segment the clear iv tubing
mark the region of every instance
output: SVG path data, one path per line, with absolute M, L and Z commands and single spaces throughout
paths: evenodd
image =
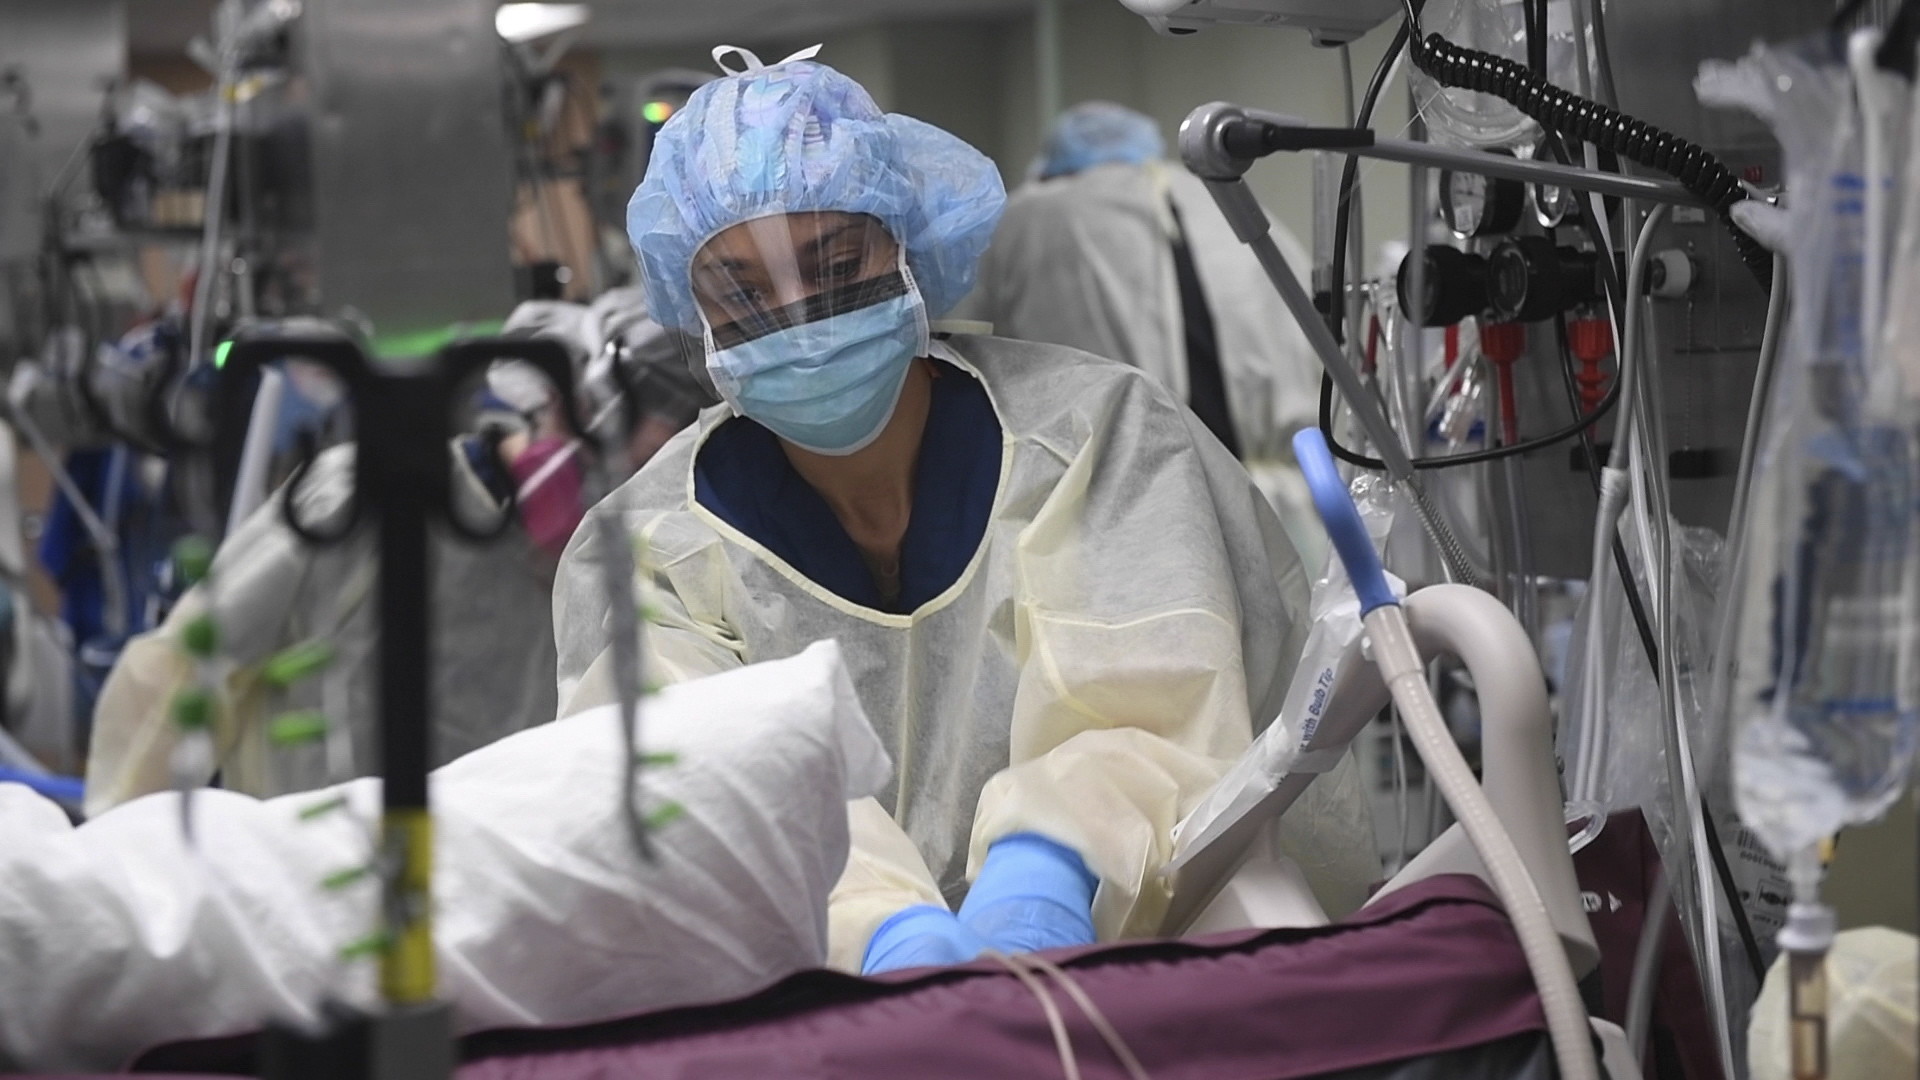
M 1658 676 L 1670 787 L 1675 793 L 1675 814 L 1689 824 L 1684 834 L 1675 830 L 1679 862 L 1693 866 L 1703 913 L 1715 898 L 1711 867 L 1700 859 L 1707 846 L 1689 744 L 1678 717 L 1678 673 L 1673 612 L 1672 549 L 1665 478 L 1656 465 L 1665 459 L 1660 445 L 1664 426 L 1646 367 L 1655 361 L 1641 349 L 1641 291 L 1653 234 L 1665 217 L 1666 207 L 1654 207 L 1643 224 L 1632 253 L 1626 289 L 1626 330 L 1618 350 L 1623 412 L 1617 423 L 1615 462 L 1603 469 L 1600 505 L 1596 516 L 1586 656 L 1588 676 L 1582 683 L 1580 757 L 1571 792 L 1575 802 L 1598 800 L 1606 736 L 1600 701 L 1605 650 L 1603 635 L 1609 578 L 1605 556 L 1624 510 L 1632 504 L 1641 545 L 1648 561 L 1659 560 L 1654 614 L 1660 636 L 1660 654 L 1666 659 Z M 1734 1075 L 1716 917 L 1704 916 L 1697 936 L 1708 977 L 1704 980 L 1716 1019 L 1717 1047 L 1728 1076 Z M 1649 502 L 1656 512 L 1649 521 Z
M 1680 667 L 1677 656 L 1670 499 L 1665 472 L 1665 422 L 1651 389 L 1656 381 L 1643 370 L 1639 382 L 1637 464 L 1632 471 L 1640 513 L 1652 510 L 1654 546 L 1646 550 L 1650 558 L 1659 559 L 1656 612 L 1662 661 L 1659 679 L 1669 787 L 1674 796 L 1676 853 L 1694 870 L 1693 889 L 1682 888 L 1685 876 L 1675 876 L 1675 895 L 1690 902 L 1685 909 L 1698 915 L 1695 938 L 1703 969 L 1703 980 L 1715 1023 L 1716 1044 L 1726 1076 L 1735 1076 L 1731 1021 L 1718 928 L 1718 894 L 1707 852 L 1704 813 L 1690 739 L 1683 725 L 1678 702 Z M 1665 215 L 1665 206 L 1651 209 L 1635 245 L 1627 288 L 1627 331 L 1621 351 L 1641 349 L 1642 281 L 1654 231 Z M 1649 350 L 1637 363 L 1657 374 L 1658 358 Z M 1650 485 L 1655 505 L 1648 507 L 1644 494 Z M 1687 825 L 1682 841 L 1681 820 Z
M 1633 432 L 1641 411 L 1641 377 L 1634 343 L 1616 330 L 1618 375 L 1621 401 L 1615 423 L 1616 445 L 1609 464 L 1603 468 L 1593 539 L 1592 573 L 1589 590 L 1589 629 L 1586 640 L 1587 672 L 1599 672 L 1604 665 L 1604 647 L 1599 630 L 1606 625 L 1610 557 L 1613 534 L 1628 503 L 1629 475 L 1636 442 Z M 1600 768 L 1607 735 L 1599 701 L 1603 688 L 1599 678 L 1583 678 L 1580 740 L 1581 755 L 1572 792 L 1575 802 L 1599 800 Z M 1649 236 L 1667 212 L 1661 205 L 1652 211 L 1634 250 L 1629 272 L 1628 296 L 1635 296 L 1633 284 L 1644 271 Z M 1628 302 L 1628 334 L 1635 332 L 1634 305 Z
M 1745 580 L 1748 530 L 1744 528 L 1758 454 L 1761 428 L 1770 407 L 1789 289 L 1789 267 L 1786 259 L 1776 253 L 1773 279 L 1763 336 L 1750 398 L 1727 530 L 1728 543 L 1723 580 L 1731 584 L 1724 589 L 1715 631 L 1707 719 L 1713 729 L 1724 730 L 1729 726 L 1735 642 L 1744 607 L 1744 593 L 1735 584 Z

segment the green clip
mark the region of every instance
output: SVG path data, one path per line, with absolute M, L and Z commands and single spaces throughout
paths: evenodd
M 270 736 L 274 742 L 284 745 L 300 744 L 315 741 L 327 733 L 329 723 L 325 714 L 317 710 L 299 710 L 277 716 L 270 721 L 269 730 Z
M 175 570 L 184 584 L 191 586 L 205 579 L 210 572 L 214 554 L 213 546 L 205 539 L 196 535 L 183 536 L 173 545 L 172 554 Z
M 335 655 L 332 646 L 323 641 L 309 641 L 292 646 L 273 655 L 266 660 L 262 669 L 262 678 L 275 688 L 284 689 L 325 669 L 333 662 Z
M 336 796 L 326 800 L 310 805 L 300 810 L 298 816 L 301 821 L 308 821 L 347 807 L 347 801 L 344 797 Z
M 328 890 L 339 890 L 354 884 L 366 878 L 372 872 L 366 867 L 354 867 L 331 873 L 321 880 L 322 887 Z
M 174 697 L 171 710 L 174 722 L 182 729 L 191 730 L 205 729 L 211 725 L 215 708 L 213 695 L 204 689 L 193 687 L 181 690 Z
M 210 614 L 203 614 L 187 622 L 182 632 L 182 644 L 186 652 L 197 659 L 205 660 L 213 657 L 218 650 L 220 637 L 218 626 Z
M 391 943 L 391 938 L 386 933 L 376 933 L 343 946 L 339 951 L 340 958 L 344 960 L 356 960 L 376 956 L 385 951 Z
M 663 828 L 684 816 L 686 807 L 678 803 L 668 802 L 662 804 L 647 814 L 645 822 L 646 826 L 649 830 L 657 830 Z

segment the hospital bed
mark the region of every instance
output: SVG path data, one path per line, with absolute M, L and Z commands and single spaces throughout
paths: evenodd
M 1164 938 L 861 978 L 823 970 L 804 971 L 745 998 L 569 1028 L 485 1032 L 462 1039 L 460 1076 L 469 1080 L 586 1080 L 599 1077 L 917 1077 L 1044 1076 L 1230 1080 L 1403 1080 L 1463 1076 L 1524 1080 L 1561 1076 L 1537 982 L 1484 863 L 1456 826 L 1410 863 L 1353 916 L 1329 923 L 1294 869 L 1262 842 L 1267 832 L 1312 780 L 1311 764 L 1345 748 L 1389 698 L 1386 684 L 1355 643 L 1296 768 L 1279 775 L 1236 769 L 1214 803 L 1228 810 L 1187 824 L 1174 868 L 1178 876 Z M 1406 600 L 1407 623 L 1423 657 L 1455 656 L 1474 678 L 1486 731 L 1485 794 L 1523 861 L 1570 968 L 1585 976 L 1600 959 L 1575 880 L 1552 753 L 1544 680 L 1523 629 L 1497 600 L 1473 588 L 1445 585 L 1419 591 Z M 143 1070 L 249 1075 L 254 1040 L 245 1037 L 162 1048 L 141 1060 Z M 1617 1026 L 1589 1020 L 1602 1077 L 1637 1080 L 1641 1075 Z
M 1471 852 L 1439 841 L 1380 892 L 1363 910 L 1341 922 L 1297 918 L 1302 903 L 1289 870 L 1259 854 L 1237 866 L 1220 888 L 1182 887 L 1180 897 L 1212 894 L 1196 924 L 1228 922 L 1238 910 L 1248 925 L 1173 938 L 1049 953 L 1057 971 L 1014 971 L 993 960 L 865 979 L 823 970 L 798 973 L 763 992 L 728 1003 L 680 1008 L 584 1027 L 488 1032 L 462 1040 L 464 1080 L 585 1080 L 598 1077 L 915 1077 L 1054 1076 L 1304 1080 L 1424 1080 L 1458 1076 L 1541 1080 L 1559 1075 L 1522 951 L 1492 891 L 1479 878 Z M 1486 786 L 1515 827 L 1519 814 L 1543 810 L 1559 830 L 1559 804 L 1529 805 L 1528 773 L 1550 766 L 1542 714 L 1527 715 L 1507 707 L 1526 695 L 1503 685 L 1486 661 L 1511 670 L 1531 653 L 1501 655 L 1499 626 L 1458 648 L 1482 689 L 1489 742 Z M 1424 645 L 1449 652 L 1448 635 L 1472 627 L 1480 605 L 1447 586 L 1420 592 L 1408 601 Z M 186 1044 L 147 1055 L 142 1068 L 251 1073 L 253 1039 Z M 1567 927 L 1564 939 L 1590 968 L 1595 953 L 1571 886 L 1556 914 Z M 1552 846 L 1538 834 L 1536 877 L 1572 881 L 1563 831 Z M 1061 981 L 1071 980 L 1140 1064 L 1130 1073 Z M 1383 690 L 1358 677 L 1355 690 L 1337 695 L 1361 721 Z M 1604 1041 L 1618 1044 L 1608 1073 L 1614 1080 L 1637 1078 L 1615 1030 L 1602 1029 Z M 1188 866 L 1231 865 L 1233 831 Z M 1331 714 L 1317 746 L 1347 730 L 1346 712 Z M 1075 1071 L 1067 1071 L 1049 1014 L 1057 1015 Z M 1270 823 L 1279 799 L 1247 817 L 1248 824 Z M 1260 927 L 1261 913 L 1281 912 L 1287 925 Z

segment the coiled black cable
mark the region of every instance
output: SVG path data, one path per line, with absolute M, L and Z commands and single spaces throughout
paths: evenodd
M 1733 221 L 1730 209 L 1749 194 L 1730 169 L 1709 151 L 1672 133 L 1561 88 L 1510 59 L 1454 44 L 1436 32 L 1423 37 L 1415 30 L 1408 38 L 1408 52 L 1419 69 L 1443 85 L 1490 94 L 1507 102 L 1548 130 L 1585 141 L 1642 165 L 1662 171 L 1712 207 L 1730 231 L 1741 259 L 1763 288 L 1771 288 L 1772 254 Z

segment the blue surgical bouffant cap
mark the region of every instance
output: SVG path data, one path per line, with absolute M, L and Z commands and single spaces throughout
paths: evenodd
M 638 256 L 651 313 L 663 325 L 699 334 L 703 325 L 691 290 L 690 271 L 695 252 L 716 234 L 745 220 L 779 214 L 830 211 L 871 214 L 900 242 L 931 317 L 942 315 L 967 294 L 1005 203 L 1004 187 L 994 163 L 958 137 L 913 118 L 882 112 L 862 86 L 830 67 L 810 60 L 793 60 L 736 73 L 701 86 L 657 133 L 646 174 L 627 207 L 628 233 Z
M 1039 174 L 1042 179 L 1074 174 L 1098 165 L 1113 163 L 1140 164 L 1164 157 L 1165 145 L 1157 124 L 1148 116 L 1113 103 L 1096 101 L 1074 106 L 1062 113 L 1049 133 L 1041 155 Z

